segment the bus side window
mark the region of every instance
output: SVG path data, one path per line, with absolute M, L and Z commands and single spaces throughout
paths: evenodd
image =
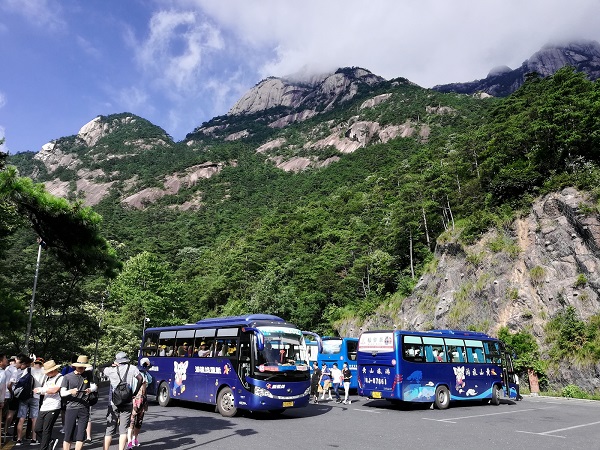
M 352 361 L 355 361 L 357 357 L 357 352 L 358 342 L 356 341 L 350 340 L 345 341 L 347 342 L 348 359 Z

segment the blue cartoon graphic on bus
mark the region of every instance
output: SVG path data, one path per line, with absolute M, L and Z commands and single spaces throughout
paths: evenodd
M 185 390 L 185 385 L 184 383 L 187 378 L 187 374 L 186 374 L 188 366 L 188 361 L 180 362 L 174 361 L 174 372 L 175 372 L 173 384 L 173 396 L 181 395 Z

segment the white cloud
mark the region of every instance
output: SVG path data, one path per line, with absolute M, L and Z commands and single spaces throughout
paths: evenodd
M 234 34 L 242 45 L 273 52 L 272 57 L 263 59 L 258 70 L 262 76 L 284 76 L 305 67 L 318 71 L 345 66 L 359 65 L 387 78 L 403 76 L 427 87 L 440 83 L 466 81 L 483 77 L 495 66 L 505 64 L 515 68 L 545 44 L 553 40 L 579 38 L 600 39 L 596 16 L 597 4 L 589 0 L 489 0 L 482 3 L 469 0 L 422 0 L 406 2 L 378 0 L 367 5 L 361 0 L 305 0 L 301 3 L 264 0 L 258 4 L 244 0 L 230 0 L 223 2 L 208 0 L 179 0 L 168 4 L 199 8 L 226 32 Z
M 0 9 L 12 13 L 21 15 L 32 24 L 39 27 L 44 27 L 49 30 L 57 30 L 65 27 L 65 23 L 62 17 L 62 6 L 60 2 L 55 0 L 3 0 Z
M 154 14 L 150 22 L 148 37 L 137 43 L 135 37 L 131 36 L 131 40 L 135 47 L 136 57 L 143 70 L 161 86 L 168 89 L 173 89 L 178 92 L 193 90 L 202 66 L 203 58 L 206 53 L 216 51 L 224 46 L 218 29 L 207 22 L 201 20 L 199 15 L 192 11 L 160 11 Z

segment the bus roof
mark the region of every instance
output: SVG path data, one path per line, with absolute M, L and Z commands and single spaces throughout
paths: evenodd
M 232 326 L 240 326 L 263 325 L 273 324 L 282 325 L 293 326 L 278 316 L 263 314 L 250 314 L 252 315 L 232 316 L 216 318 L 209 318 L 201 320 L 193 324 L 189 324 L 176 326 L 149 328 L 145 331 L 158 331 L 167 328 L 172 330 L 204 328 L 212 328 Z
M 447 337 L 467 337 L 485 339 L 491 339 L 496 340 L 496 339 L 484 333 L 480 332 L 460 330 L 442 329 L 437 330 L 421 331 L 395 330 L 369 330 L 362 333 L 378 333 L 387 332 L 391 333 L 395 332 L 404 335 L 417 335 L 421 336 L 426 335 L 433 335 Z

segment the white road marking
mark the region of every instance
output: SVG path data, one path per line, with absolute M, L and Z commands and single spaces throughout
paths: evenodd
M 553 408 L 554 407 L 548 408 L 537 408 L 525 409 L 513 411 L 509 411 L 493 413 L 476 415 L 443 419 L 423 418 L 425 420 L 430 420 L 434 421 L 452 423 L 456 423 L 455 421 L 466 419 L 498 415 L 511 414 L 522 412 L 526 412 L 535 411 Z
M 600 420 L 599 422 L 596 422 L 584 424 L 558 429 L 538 433 L 534 432 L 515 430 L 516 432 L 546 436 L 562 438 L 565 438 L 565 436 L 553 435 L 553 433 L 561 432 L 562 431 L 566 431 L 578 428 L 600 424 Z
M 354 410 L 358 411 L 374 413 L 378 414 L 382 412 L 381 411 L 377 411 L 369 410 L 364 409 L 354 408 Z

